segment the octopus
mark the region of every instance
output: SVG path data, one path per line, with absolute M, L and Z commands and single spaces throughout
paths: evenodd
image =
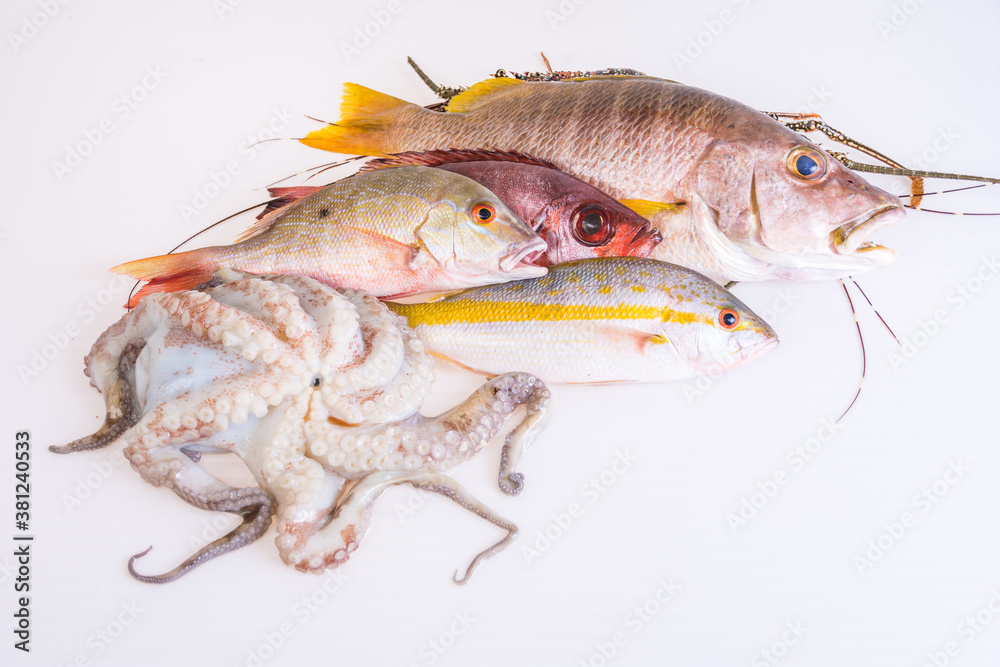
M 134 565 L 148 550 L 130 557 L 127 570 L 140 582 L 170 582 L 209 560 L 253 542 L 267 532 L 274 516 L 280 559 L 300 571 L 318 573 L 346 562 L 368 532 L 373 504 L 389 486 L 404 484 L 442 495 L 506 532 L 503 539 L 476 555 L 456 583 L 464 583 L 484 560 L 504 549 L 516 538 L 517 526 L 495 514 L 444 472 L 482 450 L 521 404 L 526 408 L 503 444 L 498 482 L 503 493 L 516 496 L 523 487 L 523 475 L 514 471 L 525 448 L 535 439 L 547 416 L 550 393 L 542 382 L 529 374 L 511 373 L 491 378 L 462 404 L 434 418 L 418 412 L 433 380 L 433 364 L 417 334 L 375 298 L 361 291 L 333 288 L 303 276 L 255 276 L 226 269 L 195 290 L 150 295 L 100 336 L 85 359 L 85 372 L 104 397 L 107 414 L 97 433 L 50 450 L 64 454 L 121 443 L 128 461 L 147 483 L 168 488 L 195 508 L 237 514 L 243 522 L 171 570 L 159 575 L 139 574 Z M 235 453 L 255 477 L 258 487 L 236 488 L 219 480 L 200 464 L 204 453 Z

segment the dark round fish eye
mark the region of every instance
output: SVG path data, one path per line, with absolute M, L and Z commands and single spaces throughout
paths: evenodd
M 721 311 L 719 317 L 719 323 L 722 328 L 726 330 L 732 330 L 736 328 L 741 320 L 738 313 L 731 309 L 727 308 Z
M 582 209 L 576 214 L 576 220 L 572 229 L 574 237 L 582 244 L 590 246 L 597 246 L 607 244 L 614 235 L 615 228 L 607 212 L 602 208 L 590 206 Z
M 826 160 L 822 153 L 816 149 L 806 146 L 794 148 L 788 155 L 787 163 L 789 171 L 799 179 L 811 181 L 821 178 L 826 172 Z
M 483 202 L 474 206 L 472 210 L 472 215 L 477 222 L 481 224 L 486 224 L 492 222 L 496 216 L 496 212 L 494 207 L 487 203 Z
M 819 165 L 814 158 L 807 155 L 800 155 L 796 161 L 796 168 L 799 174 L 806 177 L 809 177 L 819 169 Z
M 322 383 L 322 379 L 320 375 L 316 375 L 311 379 L 310 386 L 316 388 L 320 387 Z

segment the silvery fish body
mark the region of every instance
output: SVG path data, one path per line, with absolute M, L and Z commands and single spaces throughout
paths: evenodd
M 682 267 L 646 258 L 611 257 L 581 260 L 554 266 L 544 277 L 470 289 L 428 303 L 414 304 L 388 304 L 392 310 L 406 317 L 433 354 L 475 371 L 491 375 L 519 369 L 536 375 L 549 383 L 582 383 L 671 381 L 727 370 L 753 360 L 774 347 L 779 342 L 771 327 L 728 291 L 702 275 Z

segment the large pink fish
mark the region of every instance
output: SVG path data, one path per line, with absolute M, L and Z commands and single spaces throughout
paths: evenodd
M 658 78 L 615 76 L 552 82 L 527 82 L 510 78 L 493 78 L 479 83 L 451 99 L 444 114 L 353 84 L 347 84 L 339 122 L 307 135 L 304 144 L 340 153 L 374 155 L 441 149 L 485 149 L 521 152 L 542 159 L 621 200 L 641 200 L 647 216 L 664 237 L 650 256 L 689 267 L 720 281 L 837 278 L 889 264 L 896 252 L 868 241 L 874 232 L 903 218 L 900 200 L 866 182 L 811 142 L 765 114 L 733 100 L 702 90 Z

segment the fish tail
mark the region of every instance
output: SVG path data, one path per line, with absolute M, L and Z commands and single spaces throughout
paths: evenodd
M 134 308 L 142 297 L 152 293 L 175 291 L 194 288 L 208 281 L 218 267 L 213 247 L 174 254 L 153 257 L 127 262 L 112 268 L 112 272 L 129 276 L 136 279 L 149 281 L 129 300 L 127 307 Z
M 346 83 L 341 106 L 341 119 L 337 122 L 310 133 L 299 141 L 308 146 L 337 153 L 361 155 L 385 156 L 389 152 L 386 143 L 386 131 L 392 124 L 392 116 L 394 112 L 404 108 L 417 106 L 408 102 L 354 83 Z

